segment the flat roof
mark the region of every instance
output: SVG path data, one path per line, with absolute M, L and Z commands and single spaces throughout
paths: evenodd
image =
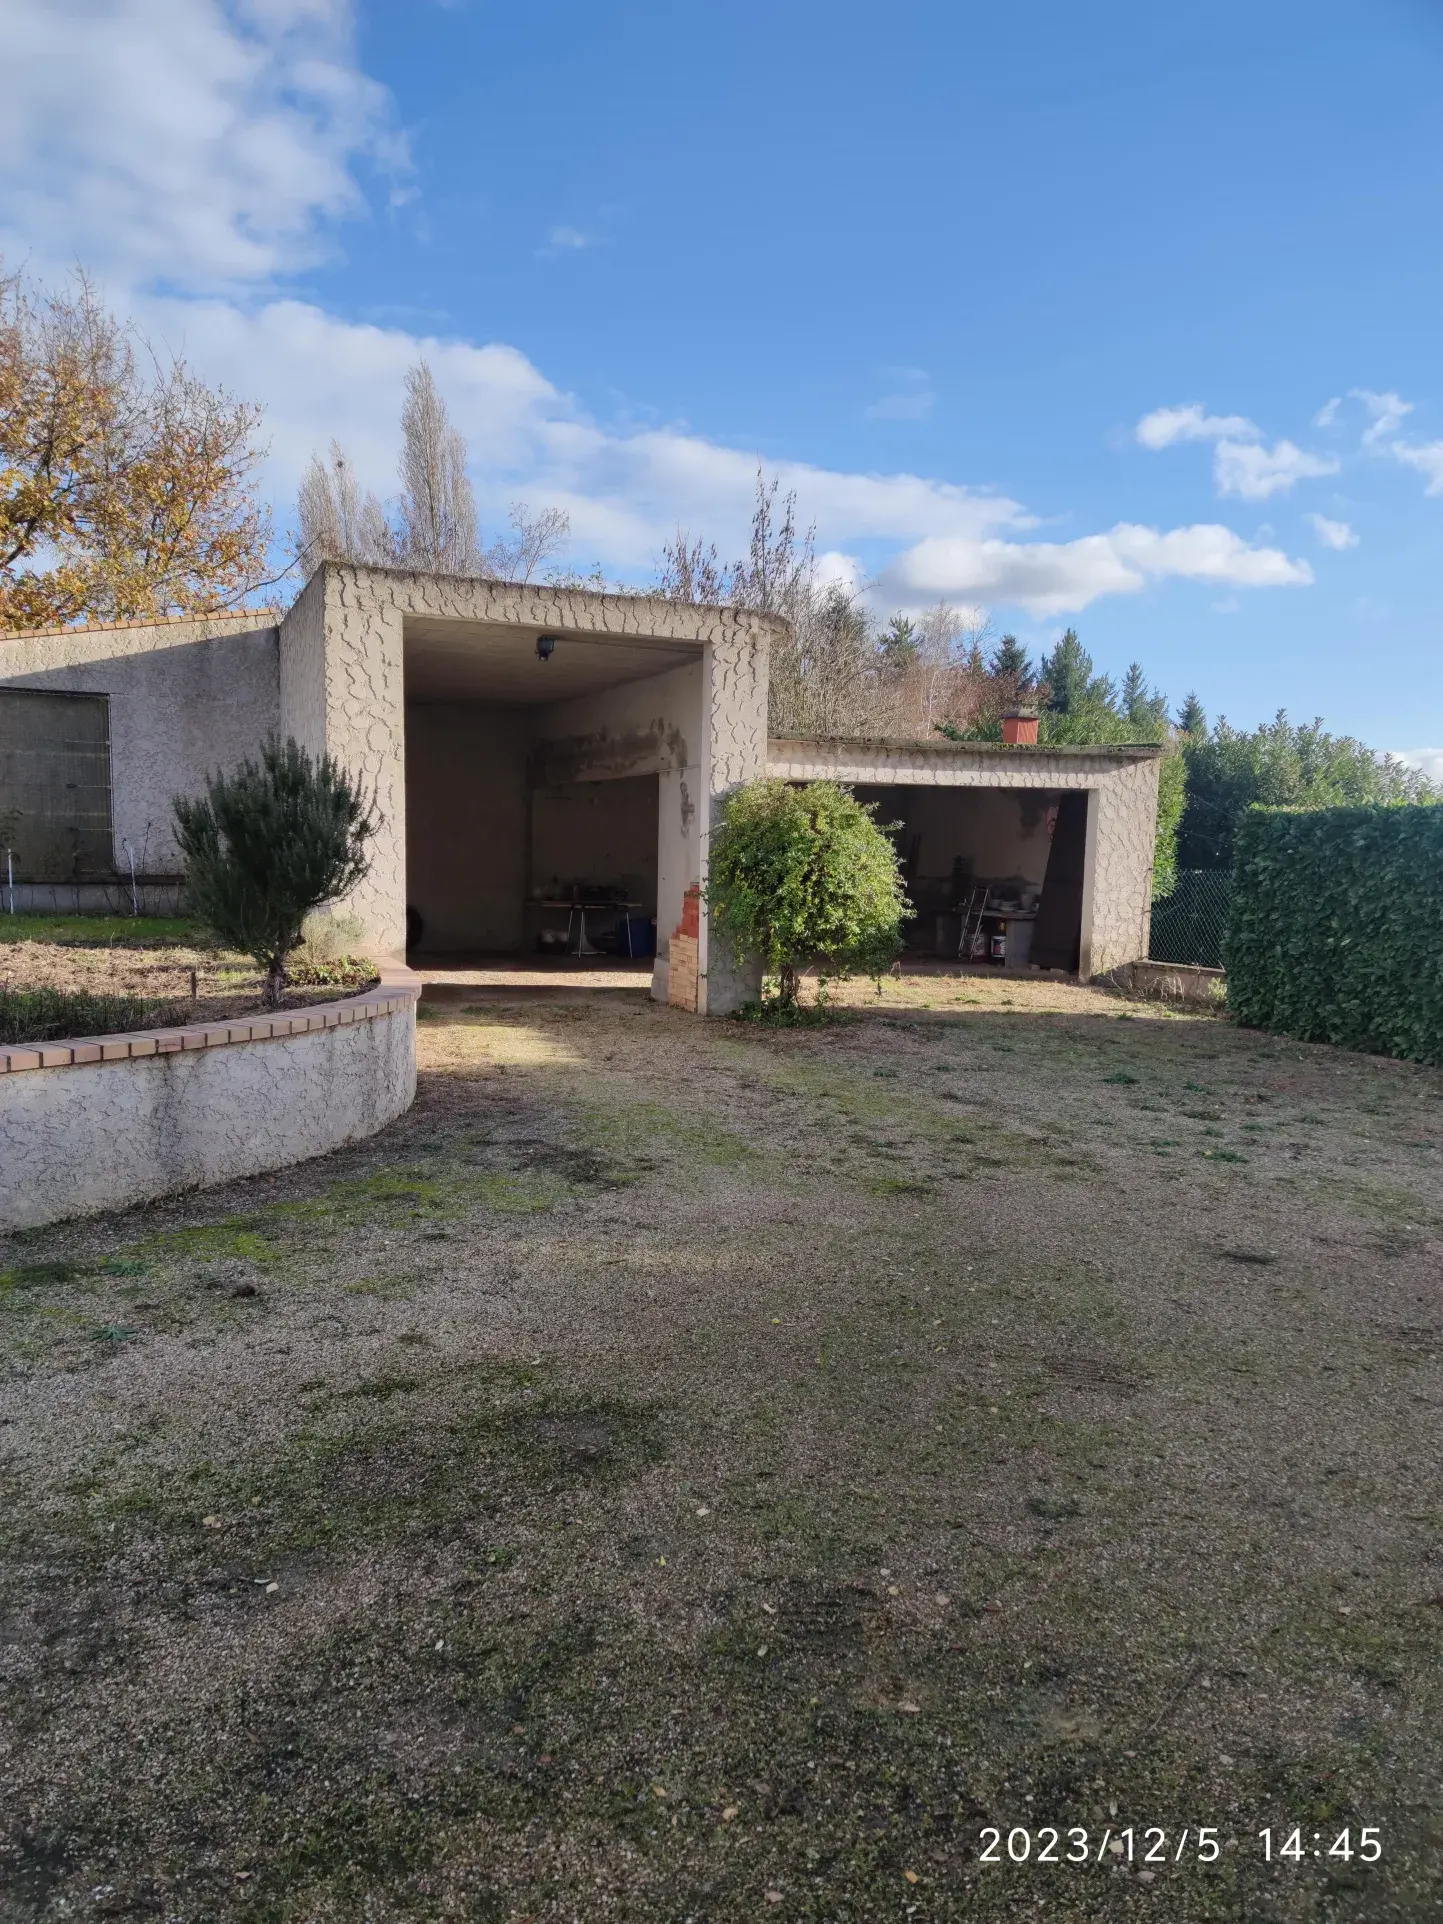
M 818 736 L 814 737 L 771 737 L 768 744 L 769 758 L 796 759 L 809 755 L 839 759 L 897 759 L 922 757 L 943 760 L 972 756 L 1015 758 L 1021 761 L 1071 761 L 1104 758 L 1133 761 L 1161 758 L 1165 745 L 1152 743 L 1045 744 L 1005 744 L 1000 742 L 894 738 Z
M 249 621 L 259 628 L 277 625 L 285 611 L 272 605 L 251 608 L 224 610 L 205 613 L 177 613 L 161 616 L 134 617 L 0 632 L 0 643 L 24 640 L 138 629 L 150 629 L 189 624 L 232 621 Z

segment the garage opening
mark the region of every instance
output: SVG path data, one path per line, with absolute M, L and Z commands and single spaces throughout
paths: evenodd
M 1086 792 L 949 786 L 856 786 L 857 799 L 876 806 L 876 819 L 893 830 L 915 914 L 905 932 L 908 957 L 1001 967 L 1077 970 L 1079 963 L 1088 796 Z
M 679 916 L 688 852 L 681 844 L 688 740 L 697 739 L 701 694 L 699 646 L 427 619 L 405 624 L 408 949 L 419 959 L 524 959 L 527 967 L 605 967 L 607 957 L 650 972 L 660 924 L 669 929 Z

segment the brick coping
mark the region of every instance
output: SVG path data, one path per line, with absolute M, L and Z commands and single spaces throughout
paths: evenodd
M 221 1022 L 0 1048 L 0 1075 L 32 1070 L 75 1067 L 304 1035 L 370 1021 L 414 1007 L 421 993 L 421 979 L 402 964 L 379 963 L 380 984 L 358 995 L 296 1011 Z

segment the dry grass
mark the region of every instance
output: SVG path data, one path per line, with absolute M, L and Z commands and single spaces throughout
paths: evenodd
M 0 1918 L 151 1915 L 190 1920 L 934 1919 L 1425 1920 L 1443 1910 L 1440 1184 L 1443 1076 L 1144 1011 L 1088 992 L 988 980 L 892 987 L 836 1028 L 778 1033 L 692 1021 L 639 1000 L 448 1007 L 419 1030 L 426 1072 L 415 1112 L 378 1142 L 275 1179 L 16 1242 L 3 1254 L 3 1726 Z M 1218 1866 L 985 1867 L 977 1859 L 983 1825 L 1219 1826 Z M 1344 1826 L 1381 1825 L 1384 1861 L 1263 1866 L 1256 1831 L 1295 1823 L 1329 1842 Z

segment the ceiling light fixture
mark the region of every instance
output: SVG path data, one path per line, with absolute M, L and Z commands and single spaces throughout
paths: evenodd
M 543 634 L 538 637 L 536 647 L 537 657 L 543 662 L 548 661 L 554 652 L 556 644 L 556 637 L 549 634 Z

